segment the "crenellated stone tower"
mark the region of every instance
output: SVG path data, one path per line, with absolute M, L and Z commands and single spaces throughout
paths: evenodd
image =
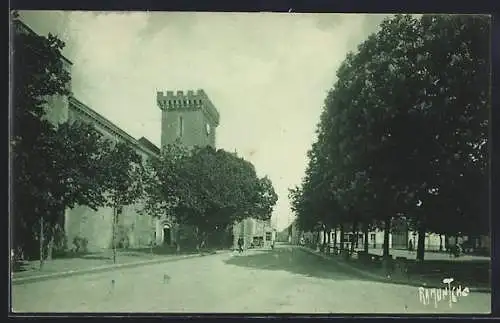
M 173 91 L 157 92 L 157 104 L 162 111 L 161 134 L 161 144 L 162 148 L 167 145 L 174 142 L 178 137 L 184 145 L 189 147 L 198 146 L 210 146 L 215 147 L 216 141 L 216 129 L 219 124 L 220 115 L 204 91 L 200 89 L 195 92 L 191 90 L 186 93 L 178 90 L 175 95 Z

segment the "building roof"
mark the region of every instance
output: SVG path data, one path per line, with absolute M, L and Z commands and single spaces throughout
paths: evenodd
M 159 155 L 161 152 L 160 148 L 158 147 L 146 138 L 144 137 L 142 137 L 138 139 L 138 142 L 151 150 L 155 152 Z
M 69 109 L 75 109 L 78 113 L 83 114 L 90 118 L 95 122 L 102 126 L 109 132 L 115 135 L 126 142 L 130 144 L 136 148 L 153 157 L 159 157 L 159 148 L 153 144 L 148 141 L 151 144 L 144 144 L 144 141 L 141 142 L 137 140 L 124 131 L 109 120 L 86 105 L 74 97 L 69 97 Z
M 95 122 L 99 124 L 109 132 L 113 134 L 150 156 L 154 157 L 158 157 L 161 151 L 158 147 L 144 137 L 142 137 L 138 140 L 134 138 L 99 113 L 92 109 L 76 98 L 71 95 L 68 99 L 68 109 L 75 109 L 78 113 L 83 114 L 90 118 Z M 22 32 L 34 35 L 39 35 L 30 28 L 27 24 L 17 18 L 14 22 L 18 32 Z M 67 64 L 74 65 L 71 61 L 62 55 L 60 56 Z

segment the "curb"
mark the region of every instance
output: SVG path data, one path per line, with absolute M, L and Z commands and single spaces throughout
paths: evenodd
M 115 270 L 118 269 L 124 269 L 170 262 L 179 260 L 225 253 L 229 251 L 221 250 L 214 254 L 210 253 L 206 254 L 192 254 L 159 259 L 149 260 L 129 263 L 112 265 L 107 265 L 81 270 L 71 270 L 63 272 L 59 272 L 34 276 L 16 278 L 12 278 L 11 281 L 12 285 L 19 285 L 48 280 L 87 274 L 92 274 Z
M 355 272 L 360 275 L 372 279 L 376 281 L 393 284 L 399 285 L 403 285 L 416 287 L 435 288 L 443 288 L 443 285 L 425 284 L 420 284 L 415 282 L 411 282 L 400 280 L 391 280 L 355 267 L 346 263 L 312 250 L 308 248 L 300 246 L 299 248 L 304 251 L 315 255 L 320 257 L 324 259 L 333 261 L 337 264 L 345 269 L 348 269 Z M 491 293 L 491 289 L 487 288 L 469 288 L 470 292 L 483 293 Z

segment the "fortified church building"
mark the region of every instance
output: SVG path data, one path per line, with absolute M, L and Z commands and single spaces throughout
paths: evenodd
M 171 91 L 157 93 L 157 103 L 162 112 L 161 135 L 161 143 L 162 147 L 179 139 L 181 143 L 188 147 L 209 145 L 215 148 L 216 129 L 219 124 L 219 113 L 203 90 L 182 92 L 178 90 L 176 94 Z M 146 138 L 135 139 L 110 121 L 73 96 L 65 97 L 55 96 L 48 99 L 46 118 L 55 124 L 66 122 L 82 121 L 93 124 L 98 131 L 107 138 L 116 142 L 125 142 L 134 148 L 144 161 L 150 158 L 159 157 L 161 153 L 160 149 Z M 118 210 L 117 233 L 120 247 L 137 248 L 149 246 L 154 242 L 159 245 L 163 244 L 172 245 L 179 237 L 179 229 L 167 215 L 159 220 L 141 212 L 142 204 L 137 204 L 123 207 Z M 91 252 L 112 248 L 112 227 L 113 209 L 106 206 L 95 211 L 85 206 L 79 206 L 66 210 L 63 224 L 67 240 L 67 249 L 74 249 L 75 241 L 85 241 L 85 249 Z M 17 22 L 14 27 L 15 33 L 36 33 L 22 22 Z M 62 56 L 61 58 L 67 71 L 71 74 L 72 62 Z

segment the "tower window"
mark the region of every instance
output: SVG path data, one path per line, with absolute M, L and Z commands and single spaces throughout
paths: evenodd
M 184 129 L 183 124 L 183 120 L 182 116 L 179 116 L 178 129 L 178 137 L 182 137 L 183 135 L 183 131 Z

